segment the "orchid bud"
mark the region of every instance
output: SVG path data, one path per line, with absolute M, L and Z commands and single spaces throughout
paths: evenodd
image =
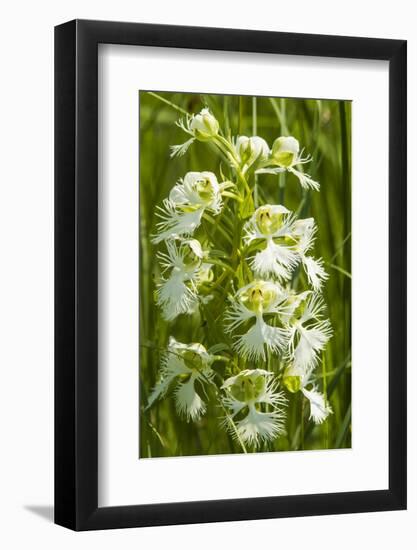
M 267 159 L 269 154 L 269 149 L 268 145 L 265 140 L 257 136 L 248 137 L 246 136 L 239 136 L 236 141 L 236 150 L 243 165 L 244 164 L 251 165 L 255 162 Z
M 302 385 L 302 374 L 301 369 L 296 367 L 294 364 L 290 364 L 284 372 L 283 379 L 283 384 L 287 390 L 291 393 L 296 393 L 301 389 Z
M 273 144 L 271 154 L 272 158 L 277 165 L 281 167 L 286 168 L 290 167 L 295 164 L 299 153 L 299 143 L 294 137 L 288 136 L 290 137 L 281 137 L 277 138 Z
M 189 127 L 195 138 L 201 141 L 209 141 L 218 134 L 219 128 L 219 124 L 217 120 L 206 107 L 198 114 L 193 116 Z

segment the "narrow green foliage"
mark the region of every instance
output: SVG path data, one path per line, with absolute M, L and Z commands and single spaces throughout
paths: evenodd
M 188 93 L 140 92 L 140 428 L 140 458 L 341 448 L 351 447 L 351 103 L 347 101 L 188 94 Z

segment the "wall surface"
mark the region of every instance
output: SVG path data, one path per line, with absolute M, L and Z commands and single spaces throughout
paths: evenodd
M 2 266 L 0 272 L 0 362 L 1 366 L 0 399 L 1 444 L 0 463 L 0 545 L 8 550 L 19 548 L 92 548 L 196 548 L 228 547 L 251 548 L 264 542 L 272 546 L 317 549 L 331 546 L 339 549 L 363 548 L 370 543 L 377 548 L 415 548 L 417 512 L 416 485 L 416 348 L 416 284 L 409 285 L 409 511 L 403 512 L 170 527 L 75 534 L 52 524 L 53 464 L 53 159 L 53 26 L 70 19 L 80 18 L 228 27 L 407 39 L 409 58 L 409 152 L 416 151 L 417 41 L 413 3 L 406 0 L 338 3 L 328 0 L 282 3 L 265 0 L 249 3 L 212 0 L 208 3 L 191 3 L 184 0 L 151 2 L 79 0 L 25 2 L 17 1 L 3 5 L 1 40 L 0 130 L 2 158 L 0 165 L 0 230 Z M 416 243 L 417 219 L 413 208 L 409 223 L 409 280 L 416 281 Z M 409 205 L 416 205 L 416 169 L 414 155 L 409 154 Z

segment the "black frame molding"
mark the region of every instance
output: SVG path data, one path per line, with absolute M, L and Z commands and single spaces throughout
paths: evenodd
M 406 41 L 228 29 L 172 26 L 98 21 L 75 20 L 55 27 L 55 508 L 55 523 L 76 530 L 87 530 L 192 523 L 395 510 L 406 509 L 406 201 Z M 201 49 L 379 60 L 389 60 L 389 490 L 318 494 L 112 507 L 98 507 L 98 452 L 97 445 L 98 423 L 97 279 L 98 271 L 97 250 L 98 148 L 98 57 L 98 43 Z

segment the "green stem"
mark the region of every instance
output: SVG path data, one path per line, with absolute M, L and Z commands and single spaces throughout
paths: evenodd
M 342 268 L 334 264 L 330 263 L 326 264 L 333 269 L 338 271 L 350 279 L 352 279 L 352 275 L 348 272 Z
M 214 291 L 217 287 L 221 285 L 221 284 L 227 276 L 227 271 L 224 271 L 220 276 L 214 283 L 211 288 L 211 291 Z
M 241 96 L 239 96 L 239 113 L 238 130 L 238 134 L 241 135 L 242 135 L 243 127 L 243 97 Z
M 253 98 L 252 96 L 252 135 L 255 136 L 257 135 L 257 99 L 255 95 Z M 258 188 L 258 178 L 256 174 L 255 173 L 254 180 L 254 205 L 256 209 L 259 205 Z
M 213 140 L 221 151 L 232 163 L 239 180 L 240 180 L 244 187 L 249 197 L 253 193 L 245 177 L 240 168 L 239 161 L 237 157 L 236 158 L 236 153 L 231 143 L 221 135 L 217 135 Z
M 209 257 L 207 261 L 211 264 L 217 265 L 223 269 L 230 272 L 233 276 L 235 274 L 234 270 L 229 266 L 221 261 L 217 259 L 211 258 Z
M 216 394 L 218 400 L 224 412 L 227 419 L 230 423 L 241 446 L 244 453 L 247 454 L 247 450 L 245 445 L 234 422 L 232 417 L 229 414 L 224 405 L 218 389 L 216 384 L 202 373 L 202 377 L 206 380 L 206 382 L 212 385 Z
M 282 98 L 280 98 L 280 108 L 282 120 L 282 132 L 289 134 L 288 125 L 287 127 L 286 118 L 286 99 Z
M 305 403 L 305 399 L 303 394 L 301 394 L 301 412 L 300 433 L 300 449 L 304 451 L 304 440 L 305 436 L 304 423 L 304 417 Z
M 239 166 L 238 163 L 236 163 L 235 168 L 238 178 L 243 184 L 245 189 L 248 196 L 251 196 L 252 192 L 250 187 L 246 179 L 241 171 Z
M 335 448 L 340 448 L 345 438 L 347 432 L 349 428 L 351 420 L 351 405 L 349 405 L 349 406 L 346 413 L 344 418 L 335 443 Z
M 337 248 L 336 251 L 332 257 L 331 256 L 330 262 L 333 262 L 336 258 L 341 252 L 344 246 L 350 238 L 351 237 L 351 233 L 350 231 Z
M 285 113 L 282 113 L 280 107 L 279 107 L 276 99 L 274 98 L 269 98 L 273 109 L 276 115 L 281 126 L 281 132 L 282 134 L 289 135 L 289 131 L 287 126 L 286 123 L 285 117 Z M 281 104 L 284 105 L 284 103 Z
M 243 199 L 239 196 L 234 194 L 227 191 L 223 191 L 222 194 L 224 196 L 226 196 L 233 199 L 238 201 L 239 202 L 243 202 Z
M 153 92 L 146 92 L 150 95 L 154 97 L 164 103 L 170 106 L 176 110 L 180 112 L 185 115 L 186 115 L 190 114 L 188 112 L 177 105 L 159 95 Z
M 326 358 L 324 352 L 322 355 L 322 370 L 323 388 L 323 392 L 326 405 L 328 403 L 327 394 L 327 384 L 326 363 Z M 327 450 L 328 447 L 329 435 L 329 421 L 325 422 L 324 431 L 324 446 Z
M 215 229 L 219 231 L 225 238 L 229 243 L 233 245 L 233 241 L 231 237 L 229 235 L 223 228 L 220 224 L 215 221 L 208 213 L 204 212 L 203 217 L 208 222 L 215 227 Z
M 279 185 L 279 204 L 284 205 L 285 197 L 285 173 L 281 173 L 278 175 Z
M 230 137 L 231 133 L 229 117 L 229 96 L 225 95 L 223 99 L 223 109 L 224 127 L 225 135 L 229 137 Z

